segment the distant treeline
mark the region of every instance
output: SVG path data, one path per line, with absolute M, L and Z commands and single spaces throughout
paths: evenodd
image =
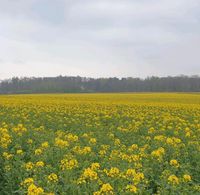
M 129 77 L 120 79 L 115 77 L 113 78 L 90 78 L 75 76 L 77 77 L 61 76 L 56 77 L 51 77 L 37 78 L 33 77 L 29 78 L 20 78 L 16 77 L 8 80 L 4 80 L 0 82 L 0 93 L 4 94 L 43 93 L 79 93 L 102 92 L 200 92 L 200 76 L 180 76 L 170 77 L 172 76 L 164 77 L 148 77 L 144 79 L 138 78 L 133 78 Z

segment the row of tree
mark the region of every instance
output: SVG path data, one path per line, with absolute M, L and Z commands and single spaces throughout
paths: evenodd
M 0 94 L 18 94 L 27 93 L 25 94 L 34 93 L 80 93 L 101 92 L 200 92 L 200 76 L 194 76 L 158 77 L 148 77 L 144 79 L 128 77 L 129 78 L 122 78 L 120 79 L 115 77 L 113 78 L 90 78 L 75 76 L 77 77 L 59 76 L 57 77 L 51 77 L 37 78 L 33 77 L 29 78 L 20 78 L 16 77 L 11 79 L 0 81 Z

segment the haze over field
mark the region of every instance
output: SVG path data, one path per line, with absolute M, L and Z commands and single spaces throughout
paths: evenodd
M 152 75 L 163 76 L 185 74 L 189 75 L 200 74 L 200 59 L 199 55 L 200 47 L 200 0 L 142 0 L 138 1 L 134 0 L 83 0 L 27 0 L 0 0 L 0 79 L 9 78 L 16 76 L 40 76 L 75 75 L 94 77 L 126 77 L 130 76 L 135 77 L 144 77 Z

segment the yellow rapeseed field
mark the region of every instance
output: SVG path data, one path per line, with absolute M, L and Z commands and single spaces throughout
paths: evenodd
M 147 93 L 133 94 L 122 94 L 61 94 L 53 95 L 49 94 L 43 95 L 12 95 L 0 96 L 0 195 L 20 194 L 37 195 L 70 195 L 83 194 L 87 195 L 132 194 L 158 194 L 162 195 L 189 194 L 200 194 L 200 94 Z

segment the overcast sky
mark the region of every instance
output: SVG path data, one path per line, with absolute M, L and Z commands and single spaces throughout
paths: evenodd
M 0 0 L 0 79 L 16 76 L 54 76 L 61 75 L 99 77 L 125 77 L 129 76 L 136 77 L 144 77 L 154 75 L 161 76 L 186 74 L 189 75 L 200 74 L 200 0 Z

